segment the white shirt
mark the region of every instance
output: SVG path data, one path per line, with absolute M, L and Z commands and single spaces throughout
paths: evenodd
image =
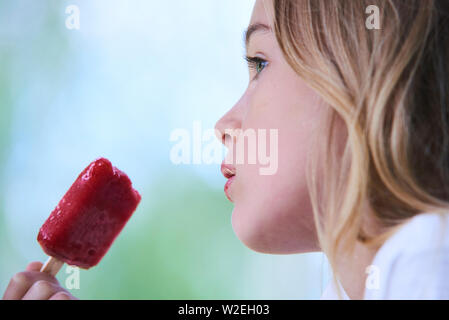
M 434 213 L 418 214 L 406 223 L 392 236 L 383 244 L 374 257 L 367 276 L 364 295 L 364 299 L 449 299 L 449 215 L 442 216 Z M 336 290 L 336 284 L 342 288 L 343 299 L 349 299 L 339 283 L 335 283 L 331 280 L 320 299 L 339 299 Z

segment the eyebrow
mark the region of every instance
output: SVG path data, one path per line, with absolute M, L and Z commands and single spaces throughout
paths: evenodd
M 246 30 L 244 33 L 245 48 L 246 46 L 247 48 L 251 39 L 251 36 L 257 32 L 270 32 L 273 30 L 268 25 L 261 23 L 254 23 L 256 24 L 251 24 Z

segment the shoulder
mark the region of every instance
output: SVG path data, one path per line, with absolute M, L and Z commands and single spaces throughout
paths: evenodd
M 365 299 L 449 299 L 449 214 L 424 213 L 416 216 L 405 223 L 394 235 L 390 237 L 378 251 L 368 271 L 365 293 Z
M 335 283 L 333 279 L 331 279 L 328 284 L 320 298 L 320 300 L 339 300 L 341 299 L 346 300 L 350 300 L 343 288 L 339 282 Z M 338 294 L 338 288 L 340 289 L 341 297 Z

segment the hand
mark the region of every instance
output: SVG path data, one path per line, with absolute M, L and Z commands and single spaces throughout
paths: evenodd
M 47 274 L 48 273 L 39 272 L 42 266 L 42 262 L 32 262 L 27 266 L 25 271 L 17 273 L 12 277 L 6 290 L 3 296 L 3 300 L 77 300 L 68 291 L 60 286 L 56 278 Z

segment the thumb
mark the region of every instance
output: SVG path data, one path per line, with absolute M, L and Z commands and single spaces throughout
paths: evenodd
M 26 271 L 40 271 L 40 269 L 41 269 L 43 265 L 42 263 L 38 261 L 34 261 L 34 262 L 29 263 L 26 268 Z

